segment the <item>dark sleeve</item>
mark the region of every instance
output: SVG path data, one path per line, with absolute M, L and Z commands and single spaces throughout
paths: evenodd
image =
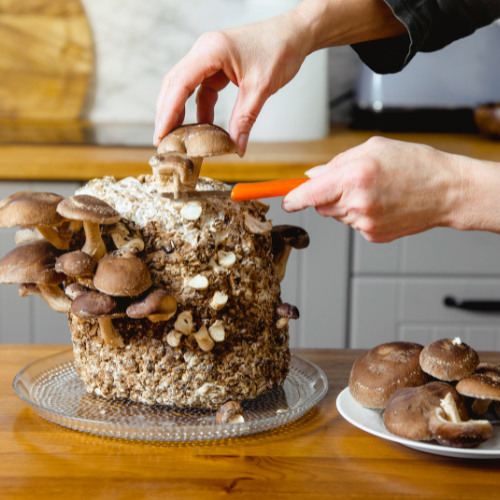
M 411 60 L 417 52 L 429 52 L 441 49 L 455 40 L 468 36 L 477 29 L 492 23 L 496 19 L 500 17 L 500 0 L 384 0 L 392 10 L 395 15 L 406 27 L 408 31 L 407 35 L 391 38 L 364 42 L 352 45 L 364 63 L 377 73 L 395 73 L 403 69 Z

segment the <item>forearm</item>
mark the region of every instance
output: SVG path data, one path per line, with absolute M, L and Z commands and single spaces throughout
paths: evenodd
M 309 53 L 323 48 L 356 43 L 371 40 L 392 37 L 408 33 L 405 27 L 395 16 L 392 11 L 383 0 L 304 0 L 294 9 L 288 13 L 291 20 L 302 34 L 307 44 Z
M 457 173 L 461 180 L 460 194 L 456 196 L 454 207 L 450 213 L 450 226 L 461 230 L 479 230 L 500 233 L 500 163 L 486 161 L 482 161 L 460 156 L 454 156 L 457 163 Z

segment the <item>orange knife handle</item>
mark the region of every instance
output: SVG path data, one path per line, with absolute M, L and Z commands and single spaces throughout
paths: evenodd
M 235 185 L 231 193 L 231 199 L 234 201 L 244 201 L 262 198 L 278 197 L 287 195 L 291 191 L 302 184 L 309 180 L 309 178 L 301 178 L 297 179 L 287 179 L 254 183 L 240 183 Z

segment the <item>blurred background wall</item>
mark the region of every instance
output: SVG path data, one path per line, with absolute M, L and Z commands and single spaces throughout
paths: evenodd
M 263 2 L 259 0 L 158 0 L 150 3 L 139 0 L 82 0 L 93 33 L 95 52 L 95 73 L 85 113 L 92 121 L 104 123 L 111 122 L 129 122 L 152 123 L 154 119 L 156 100 L 163 77 L 190 49 L 201 34 L 251 22 L 284 12 L 299 2 L 278 0 Z M 329 49 L 325 55 L 328 100 L 333 100 L 355 88 L 360 65 L 357 56 L 349 46 Z M 220 96 L 216 109 L 216 122 L 223 126 L 227 126 L 237 89 L 231 84 Z M 330 117 L 333 122 L 345 122 L 348 117 L 348 106 L 345 102 L 332 110 Z M 196 121 L 194 97 L 188 101 L 186 121 Z

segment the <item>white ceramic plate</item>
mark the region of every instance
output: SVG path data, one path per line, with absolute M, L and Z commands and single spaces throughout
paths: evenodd
M 424 452 L 439 455 L 459 458 L 478 459 L 495 459 L 500 458 L 500 428 L 497 424 L 493 426 L 493 435 L 487 442 L 474 449 L 461 449 L 441 446 L 434 441 L 428 442 L 414 441 L 398 437 L 391 434 L 384 427 L 382 415 L 382 411 L 365 408 L 359 405 L 351 396 L 347 387 L 339 395 L 336 402 L 337 409 L 344 418 L 353 425 L 371 434 L 381 438 L 396 442 L 413 449 Z

